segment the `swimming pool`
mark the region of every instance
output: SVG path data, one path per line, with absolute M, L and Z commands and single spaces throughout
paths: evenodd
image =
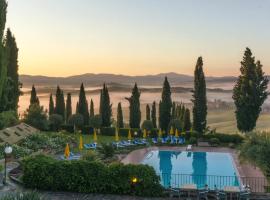
M 222 189 L 226 186 L 240 186 L 239 181 L 237 177 L 237 172 L 234 166 L 234 161 L 229 153 L 206 152 L 166 151 L 150 151 L 140 163 L 149 165 L 153 167 L 158 175 L 160 175 L 161 179 L 161 184 L 165 187 L 179 187 L 184 184 L 196 184 L 198 188 L 203 188 L 206 184 L 212 189 L 216 188 Z

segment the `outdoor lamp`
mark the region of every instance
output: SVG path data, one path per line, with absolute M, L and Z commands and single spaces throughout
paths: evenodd
M 138 133 L 137 132 L 136 130 L 134 133 L 134 134 L 136 137 Z
M 132 178 L 132 183 L 135 184 L 137 183 L 138 179 L 135 177 Z
M 13 149 L 12 148 L 7 142 L 5 145 L 4 153 L 5 163 L 5 170 L 4 175 L 3 184 L 6 185 L 7 171 L 7 156 L 11 154 Z

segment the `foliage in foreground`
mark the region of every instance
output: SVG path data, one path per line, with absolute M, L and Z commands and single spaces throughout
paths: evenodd
M 26 187 L 46 190 L 91 193 L 129 194 L 128 195 L 132 194 L 140 196 L 161 196 L 163 189 L 159 182 L 159 178 L 152 167 L 144 165 L 124 165 L 119 163 L 115 163 L 110 165 L 105 165 L 99 162 L 91 162 L 83 160 L 71 161 L 62 161 L 53 159 L 53 158 L 42 155 L 28 158 L 23 161 L 23 181 Z M 131 181 L 135 176 L 138 181 L 134 186 Z
M 250 162 L 259 166 L 266 174 L 268 177 L 270 174 L 270 156 L 269 158 L 270 152 L 270 136 L 268 132 L 257 133 L 253 132 L 255 133 L 250 133 L 247 137 L 247 138 L 241 148 L 240 157 Z
M 6 195 L 1 198 L 0 199 L 1 200 L 42 200 L 42 198 L 40 196 L 37 192 L 27 192 L 23 193 L 15 193 Z

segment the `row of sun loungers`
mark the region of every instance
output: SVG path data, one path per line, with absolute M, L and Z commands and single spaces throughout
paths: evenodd
M 162 144 L 183 144 L 185 143 L 185 139 L 184 137 L 180 137 L 169 136 L 162 138 L 159 141 L 159 138 L 152 138 L 152 143 L 155 144 L 161 143 Z M 130 140 L 128 141 L 124 140 L 117 142 L 112 142 L 113 145 L 120 148 L 132 146 L 139 145 L 145 145 L 149 144 L 147 140 L 145 139 L 133 139 L 135 140 Z M 95 149 L 97 148 L 97 144 L 95 143 L 92 143 L 88 144 L 84 144 L 84 148 L 87 149 Z
M 163 144 L 184 144 L 185 142 L 185 138 L 183 137 L 177 137 L 171 136 L 173 137 L 168 136 L 160 139 L 162 140 L 160 142 Z M 158 144 L 159 142 L 158 138 L 152 138 L 152 142 L 155 144 Z

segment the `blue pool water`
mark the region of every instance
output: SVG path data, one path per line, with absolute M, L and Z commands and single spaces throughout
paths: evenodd
M 184 184 L 196 184 L 198 188 L 203 188 L 206 184 L 212 189 L 216 187 L 222 190 L 224 186 L 239 186 L 239 183 L 236 172 L 231 155 L 228 153 L 204 152 L 168 151 L 150 151 L 145 157 L 142 162 L 142 164 L 146 164 L 152 166 L 155 170 L 157 174 L 161 176 L 161 182 L 164 187 L 179 187 Z

